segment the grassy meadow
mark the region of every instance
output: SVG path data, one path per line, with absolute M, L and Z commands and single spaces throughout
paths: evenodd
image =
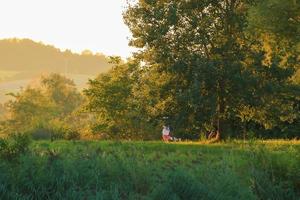
M 19 155 L 9 159 L 2 156 L 0 164 L 0 199 L 156 199 L 161 200 L 198 199 L 243 199 L 247 200 L 254 199 L 300 199 L 300 141 L 273 140 L 267 141 L 232 141 L 224 143 L 211 144 L 186 142 L 176 143 L 148 142 L 96 141 L 61 141 L 53 142 L 45 141 L 36 141 L 31 143 L 28 150 Z

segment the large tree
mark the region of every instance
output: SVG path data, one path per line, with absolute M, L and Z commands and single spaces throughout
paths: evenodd
M 124 18 L 133 35 L 130 44 L 141 49 L 135 57 L 145 63 L 144 83 L 146 88 L 153 98 L 149 99 L 149 104 L 154 103 L 153 107 L 158 116 L 170 116 L 171 120 L 176 128 L 183 131 L 196 132 L 206 127 L 214 127 L 217 131 L 217 139 L 222 136 L 233 122 L 254 121 L 267 127 L 272 126 L 279 116 L 288 114 L 291 119 L 292 107 L 283 113 L 280 107 L 289 103 L 278 98 L 284 89 L 289 83 L 289 79 L 294 73 L 294 60 L 289 60 L 282 66 L 283 57 L 275 56 L 266 63 L 266 54 L 263 47 L 263 43 L 247 30 L 247 16 L 249 8 L 255 5 L 255 1 L 247 0 L 194 0 L 186 1 L 164 0 L 140 0 L 129 6 L 124 14 Z
M 265 62 L 270 63 L 275 60 L 277 61 L 282 68 L 287 68 L 288 65 L 296 71 L 295 75 L 293 76 L 289 85 L 282 88 L 281 86 L 281 91 L 278 96 L 285 106 L 278 106 L 282 112 L 287 112 L 287 107 L 295 112 L 290 112 L 289 118 L 286 114 L 285 120 L 281 120 L 276 128 L 278 131 L 278 126 L 283 131 L 285 136 L 296 136 L 299 132 L 300 116 L 299 112 L 300 104 L 300 94 L 299 90 L 300 84 L 300 12 L 300 0 L 288 0 L 284 1 L 278 0 L 265 0 L 263 1 L 257 1 L 250 9 L 247 17 L 249 26 L 248 27 L 248 31 L 252 34 L 261 39 L 266 56 Z
M 286 1 L 278 0 L 265 0 L 263 1 L 259 1 L 253 6 L 251 8 L 248 15 L 250 28 L 254 29 L 258 31 L 270 34 L 275 34 L 276 36 L 290 40 L 292 40 L 295 44 L 300 42 L 300 0 L 284 0 Z

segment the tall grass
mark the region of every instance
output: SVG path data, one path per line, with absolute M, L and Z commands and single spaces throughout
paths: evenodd
M 71 142 L 61 141 L 52 142 L 42 141 L 31 144 L 29 153 L 23 154 L 16 161 L 0 160 L 0 199 L 155 199 L 159 200 L 196 199 L 248 199 L 299 199 L 300 191 L 300 145 L 296 143 L 283 143 L 285 144 L 255 142 L 249 143 L 240 142 L 208 145 L 204 144 L 166 144 L 158 142 L 99 142 L 75 141 Z

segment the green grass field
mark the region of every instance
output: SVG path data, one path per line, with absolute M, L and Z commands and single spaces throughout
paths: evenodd
M 45 141 L 35 142 L 31 144 L 29 152 L 13 160 L 0 160 L 0 199 L 130 199 L 134 200 L 139 199 L 177 200 L 182 199 L 190 200 L 209 199 L 290 199 L 300 199 L 300 141 L 279 141 L 275 140 L 266 142 L 254 141 L 245 143 L 241 141 L 215 144 L 193 143 L 132 142 L 64 141 L 51 142 Z

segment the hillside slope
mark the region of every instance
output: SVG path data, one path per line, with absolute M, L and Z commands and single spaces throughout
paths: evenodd
M 8 101 L 12 97 L 5 95 L 8 93 L 15 92 L 14 93 L 19 91 L 21 87 L 25 87 L 29 84 L 38 79 L 42 75 L 46 75 L 50 73 L 60 73 L 74 80 L 79 89 L 86 87 L 86 84 L 89 78 L 92 78 L 101 73 L 108 71 L 111 67 L 106 56 L 101 54 L 94 54 L 88 51 L 84 51 L 82 54 L 73 53 L 69 50 L 63 51 L 53 46 L 47 45 L 33 41 L 29 39 L 4 39 L 0 41 L 0 104 Z
M 52 72 L 59 73 L 78 74 L 93 75 L 106 71 L 111 67 L 106 56 L 101 54 L 93 54 L 87 50 L 81 54 L 72 53 L 70 50 L 62 51 L 52 46 L 39 43 L 33 41 L 28 39 L 5 39 L 0 41 L 0 71 L 13 71 L 20 72 L 15 75 L 16 76 L 15 80 L 26 78 L 30 78 L 33 74 L 35 75 L 42 72 L 44 73 L 48 73 Z

